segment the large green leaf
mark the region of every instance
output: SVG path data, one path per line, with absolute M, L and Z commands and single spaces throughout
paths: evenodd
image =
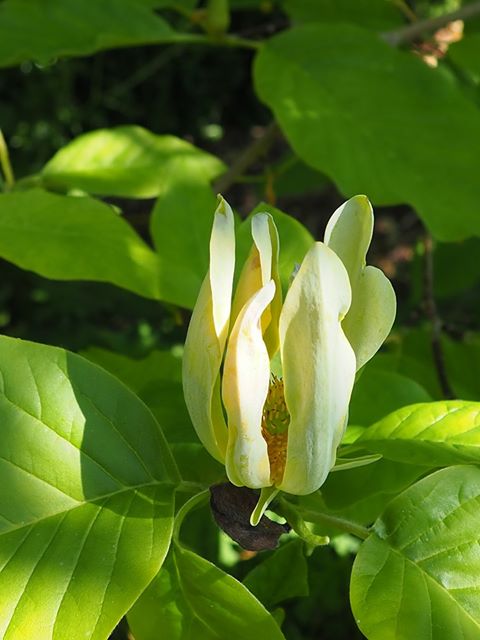
M 422 480 L 393 500 L 375 524 L 373 533 L 361 547 L 354 564 L 351 585 L 351 600 L 353 612 L 358 625 L 369 640 L 406 640 L 419 639 L 444 640 L 448 639 L 477 640 L 480 636 L 480 555 L 478 551 L 478 533 L 480 526 L 480 469 L 468 465 L 441 470 Z
M 308 567 L 305 556 L 305 543 L 298 538 L 283 545 L 251 570 L 242 582 L 269 610 L 286 600 L 296 597 L 308 596 L 309 592 L 308 577 Z
M 173 487 L 177 479 L 177 471 L 161 431 L 150 412 L 131 391 L 103 370 L 80 357 L 60 349 L 1 337 L 0 342 L 0 540 L 0 636 L 6 640 L 34 638 L 40 640 L 78 640 L 86 638 L 104 640 L 158 571 L 168 548 L 173 519 Z
M 402 24 L 402 14 L 392 1 L 385 0 L 283 0 L 283 4 L 286 11 L 293 20 L 300 23 L 323 22 L 349 22 L 375 29 L 389 29 Z
M 477 178 L 477 146 L 471 141 L 480 139 L 480 112 L 446 75 L 428 67 L 409 53 L 395 50 L 369 31 L 347 24 L 312 24 L 290 30 L 274 37 L 261 48 L 255 64 L 255 84 L 260 98 L 270 106 L 297 154 L 314 167 L 330 176 L 345 196 L 366 192 L 375 204 L 411 203 L 438 239 L 454 239 L 480 233 L 480 219 L 476 212 L 480 191 Z
M 216 202 L 212 191 L 205 177 L 184 174 L 172 179 L 158 199 L 152 215 L 151 228 L 157 250 L 162 260 L 162 270 L 160 276 L 160 289 L 178 304 L 187 307 L 193 307 L 202 282 L 208 269 L 209 253 L 209 241 Z M 303 225 L 292 217 L 265 203 L 260 203 L 249 217 L 238 226 L 237 233 L 236 270 L 239 274 L 252 244 L 251 227 L 251 215 L 263 211 L 271 213 L 278 228 L 280 240 L 280 252 L 279 269 L 283 287 L 286 288 L 295 265 L 300 263 L 314 241 L 311 235 Z
M 442 393 L 440 388 L 436 364 L 434 360 L 431 342 L 432 338 L 430 327 L 403 330 L 397 334 L 396 341 L 392 341 L 393 351 L 389 354 L 380 354 L 373 359 L 372 366 L 379 371 L 395 371 L 414 380 L 420 385 L 425 388 L 434 399 L 442 399 Z M 480 333 L 467 332 L 461 340 L 455 340 L 444 333 L 441 337 L 441 344 L 444 361 L 444 368 L 451 388 L 455 396 L 467 400 L 477 400 L 480 396 Z
M 480 463 L 480 403 L 454 400 L 418 404 L 406 407 L 396 411 L 367 429 L 355 442 L 353 446 L 364 447 L 370 451 L 380 453 L 389 459 L 412 464 L 440 466 L 462 463 Z
M 153 198 L 170 190 L 172 181 L 181 181 L 186 182 L 201 177 L 206 184 L 225 170 L 222 162 L 213 156 L 202 151 L 186 141 L 171 135 L 156 135 L 139 126 L 121 126 L 110 129 L 102 129 L 90 132 L 80 136 L 58 151 L 43 169 L 42 176 L 46 186 L 57 189 L 79 188 L 93 194 L 143 198 Z M 170 215 L 169 222 L 175 221 L 175 211 Z
M 407 405 L 420 402 L 427 402 L 432 399 L 424 388 L 414 380 L 395 372 L 378 370 L 368 364 L 355 385 L 351 400 L 349 412 L 349 422 L 354 425 L 362 425 L 367 426 L 372 424 L 395 410 Z
M 474 78 L 478 82 L 480 82 L 480 33 L 476 32 L 472 33 L 468 33 L 458 42 L 452 44 L 449 48 L 448 53 L 450 58 L 461 67 L 471 73 Z
M 183 479 L 204 484 L 212 484 L 224 480 L 225 468 L 211 457 L 198 439 L 188 414 L 184 400 L 181 378 L 181 358 L 170 351 L 155 351 L 145 358 L 136 360 L 98 348 L 91 348 L 81 354 L 98 364 L 116 376 L 138 395 L 150 409 L 162 427 Z
M 60 196 L 37 190 L 0 195 L 0 256 L 25 269 L 33 271 L 45 277 L 58 280 L 91 280 L 111 283 L 146 297 L 168 299 L 168 294 L 163 295 L 159 286 L 159 258 L 120 216 L 109 206 L 91 198 Z
M 62 56 L 87 55 L 103 49 L 153 43 L 174 42 L 177 36 L 165 21 L 154 13 L 146 6 L 134 0 L 105 0 L 90 2 L 79 0 L 6 0 L 0 3 L 0 66 L 11 66 L 26 60 L 33 60 L 46 63 L 55 58 Z
M 274 619 L 253 595 L 239 582 L 211 563 L 192 552 L 179 546 L 175 545 L 172 553 L 159 574 L 128 614 L 128 619 L 136 640 L 157 640 L 161 636 L 173 640 L 243 640 L 247 638 L 264 638 L 270 640 L 282 640 L 284 637 Z
M 360 467 L 330 474 L 321 490 L 321 494 L 327 509 L 341 514 L 363 524 L 370 524 L 382 511 L 391 499 L 428 472 L 432 467 L 396 462 L 392 460 L 381 459 L 376 462 Z
M 177 172 L 177 174 L 172 173 L 164 183 L 162 192 L 157 201 L 152 213 L 150 227 L 155 246 L 165 266 L 160 275 L 162 288 L 172 291 L 182 306 L 193 308 L 202 282 L 208 269 L 209 257 L 209 243 L 214 211 L 217 205 L 216 199 L 209 184 L 208 174 L 201 176 L 191 172 Z

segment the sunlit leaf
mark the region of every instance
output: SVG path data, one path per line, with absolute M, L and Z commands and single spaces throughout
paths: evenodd
M 126 222 L 108 205 L 87 197 L 72 197 L 56 195 L 35 189 L 30 191 L 5 194 L 0 195 L 0 256 L 25 269 L 33 271 L 45 277 L 58 280 L 90 280 L 111 283 L 149 298 L 165 299 L 159 287 L 159 261 L 156 255 Z
M 172 135 L 156 135 L 139 126 L 122 126 L 109 129 L 102 129 L 83 134 L 58 151 L 42 170 L 42 178 L 48 187 L 58 189 L 78 188 L 93 194 L 142 198 L 165 197 L 165 192 L 171 189 L 172 180 L 188 182 L 201 177 L 206 183 L 223 171 L 223 165 L 220 160 L 185 141 Z M 170 215 L 170 222 L 176 218 L 174 211 Z
M 363 447 L 371 451 L 380 453 L 389 459 L 412 464 L 440 466 L 464 463 L 480 463 L 480 403 L 455 400 L 416 404 L 405 407 L 394 412 L 367 429 L 353 445 Z
M 0 636 L 6 640 L 33 638 L 104 640 L 158 571 L 166 553 L 171 535 L 173 508 L 173 487 L 178 474 L 161 431 L 150 412 L 132 392 L 103 370 L 80 357 L 61 349 L 0 337 L 0 412 L 1 416 L 0 463 L 1 486 L 0 493 Z
M 356 622 L 369 640 L 409 640 L 415 638 L 476 640 L 480 634 L 480 588 L 478 577 L 480 570 L 480 556 L 478 552 L 478 532 L 480 525 L 480 470 L 472 466 L 460 466 L 441 470 L 420 481 L 393 500 L 375 524 L 372 534 L 361 547 L 354 564 L 351 585 L 351 603 Z

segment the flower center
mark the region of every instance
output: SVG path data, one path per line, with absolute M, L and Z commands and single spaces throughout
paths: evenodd
M 272 374 L 268 394 L 264 405 L 262 419 L 262 435 L 267 444 L 268 453 L 270 464 L 270 479 L 274 485 L 279 485 L 283 477 L 286 461 L 288 434 L 288 428 L 290 421 L 290 416 L 285 402 L 283 381 Z

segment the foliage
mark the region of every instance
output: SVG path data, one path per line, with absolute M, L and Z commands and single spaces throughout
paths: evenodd
M 478 178 L 480 20 L 476 4 L 451 0 L 408 2 L 401 0 L 218 0 L 199 3 L 192 0 L 4 0 L 0 1 L 0 92 L 7 94 L 0 107 L 0 243 L 0 327 L 0 429 L 0 636 L 7 640 L 126 639 L 127 627 L 136 640 L 206 638 L 368 638 L 374 640 L 477 638 L 480 634 L 478 545 L 480 366 L 478 237 L 480 233 Z M 382 268 L 395 284 L 398 300 L 397 323 L 383 350 L 357 372 L 346 431 L 334 469 L 320 489 L 307 496 L 280 495 L 269 508 L 293 527 L 274 552 L 245 552 L 217 527 L 206 507 L 209 485 L 225 482 L 225 469 L 204 450 L 191 423 L 182 392 L 182 354 L 189 317 L 209 265 L 209 241 L 218 190 L 235 206 L 237 284 L 251 245 L 250 223 L 255 214 L 268 212 L 277 226 L 281 249 L 278 278 L 285 295 L 297 267 L 323 232 L 328 215 L 342 200 L 366 193 L 378 212 L 369 262 Z M 463 38 L 447 13 L 457 9 L 465 21 Z M 350 571 L 350 604 L 346 593 Z

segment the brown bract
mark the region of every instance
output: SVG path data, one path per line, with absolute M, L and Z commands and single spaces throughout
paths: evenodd
M 291 527 L 287 524 L 281 524 L 274 522 L 264 515 L 256 527 L 250 524 L 250 516 L 258 501 L 258 491 L 244 487 L 238 487 L 229 483 L 210 486 L 210 504 L 213 516 L 219 527 L 244 549 L 254 551 L 273 549 L 277 547 L 280 535 L 290 532 Z

